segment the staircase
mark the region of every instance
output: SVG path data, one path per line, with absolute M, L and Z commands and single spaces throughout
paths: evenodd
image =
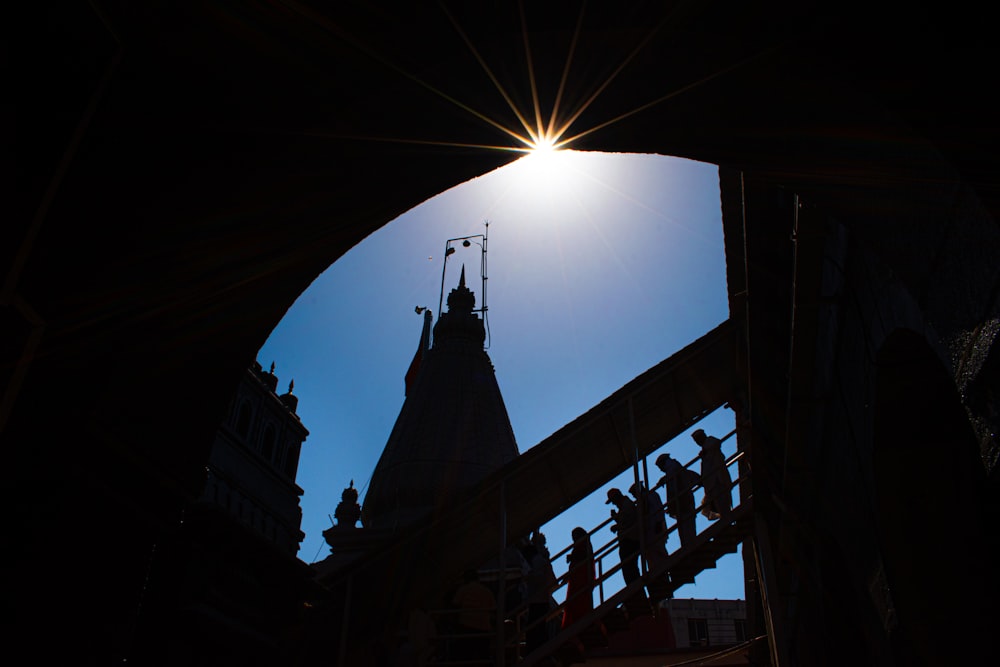
M 751 496 L 731 511 L 727 517 L 716 521 L 698 535 L 693 543 L 674 552 L 657 569 L 651 569 L 638 580 L 609 597 L 589 614 L 561 632 L 517 663 L 521 667 L 542 664 L 553 657 L 561 664 L 586 661 L 582 649 L 602 647 L 602 633 L 595 631 L 602 625 L 607 636 L 628 629 L 629 620 L 656 612 L 643 592 L 648 589 L 650 598 L 659 600 L 673 597 L 674 592 L 683 585 L 694 582 L 696 574 L 716 567 L 717 560 L 727 554 L 736 552 L 740 543 L 752 533 L 753 503 Z M 607 575 L 613 574 L 617 569 L 612 569 Z
M 385 639 L 381 633 L 399 619 L 386 617 L 390 611 L 404 618 L 408 610 L 439 593 L 444 582 L 455 581 L 460 572 L 500 556 L 508 543 L 546 523 L 635 464 L 637 459 L 650 455 L 707 414 L 734 398 L 741 383 L 738 374 L 738 332 L 729 320 L 623 386 L 605 400 L 469 490 L 465 497 L 426 523 L 394 533 L 386 542 L 374 546 L 368 554 L 320 580 L 342 611 L 335 614 L 340 639 L 338 664 L 352 664 Z M 689 551 L 679 551 L 672 557 L 688 578 L 709 564 Z M 729 548 L 724 538 L 708 550 Z

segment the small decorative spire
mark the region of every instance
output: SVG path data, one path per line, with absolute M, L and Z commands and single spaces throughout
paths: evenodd
M 357 490 L 353 488 L 353 478 L 348 486 L 342 493 L 342 499 L 336 508 L 334 515 L 337 521 L 337 527 L 345 527 L 354 528 L 356 523 L 361 518 L 361 510 L 360 506 L 357 502 L 358 494 Z
M 275 369 L 275 363 L 273 360 L 270 366 L 270 374 L 273 375 L 274 375 Z
M 465 268 L 463 264 L 458 286 L 450 292 L 447 298 L 447 302 L 450 312 L 454 311 L 458 314 L 471 314 L 475 304 L 475 296 L 472 292 L 466 285 L 465 272 Z
M 294 414 L 297 410 L 298 398 L 293 394 L 294 384 L 294 379 L 289 382 L 287 393 L 279 396 L 280 401 Z M 277 378 L 275 376 L 272 381 L 276 384 Z

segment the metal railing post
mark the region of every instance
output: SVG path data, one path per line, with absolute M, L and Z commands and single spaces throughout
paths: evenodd
M 506 572 L 507 525 L 506 516 L 505 480 L 500 483 L 499 495 L 500 501 L 500 514 L 499 518 L 500 534 L 500 552 L 498 562 L 498 576 L 497 615 L 496 626 L 496 647 L 494 665 L 498 667 L 504 667 L 505 641 L 504 642 L 505 625 Z
M 639 553 L 640 573 L 644 577 L 648 571 L 648 565 L 646 561 L 646 545 L 645 524 L 646 520 L 643 499 L 641 490 L 636 499 L 636 520 L 639 539 Z M 635 428 L 635 422 L 633 408 L 633 400 L 630 395 L 627 402 L 629 419 L 630 435 L 632 443 L 633 472 L 634 484 L 641 484 L 639 465 L 640 453 Z M 618 539 L 621 540 L 621 534 Z

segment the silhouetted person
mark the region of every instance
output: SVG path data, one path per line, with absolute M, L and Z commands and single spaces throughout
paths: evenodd
M 457 609 L 456 634 L 461 635 L 454 640 L 452 657 L 459 660 L 484 660 L 489 658 L 496 601 L 493 591 L 479 581 L 476 570 L 468 570 L 464 573 L 463 582 L 453 594 L 452 602 Z
M 557 582 L 550 560 L 550 555 L 544 534 L 535 530 L 523 553 L 529 564 L 527 579 L 527 592 L 528 600 L 526 624 L 526 653 L 530 653 L 542 645 L 549 637 L 549 625 L 544 619 L 553 606 L 552 592 Z
M 629 492 L 638 508 L 644 524 L 644 531 L 643 538 L 647 546 L 653 546 L 657 544 L 665 545 L 666 533 L 663 504 L 659 494 L 654 490 L 648 489 L 640 482 L 632 484 L 629 488 Z
M 672 597 L 670 590 L 670 573 L 665 568 L 669 554 L 666 544 L 668 533 L 667 533 L 663 503 L 655 489 L 646 489 L 642 482 L 630 485 L 629 493 L 634 497 L 645 527 L 643 538 L 643 553 L 649 573 L 647 577 L 647 590 L 649 599 L 654 603 L 666 597 Z
M 644 524 L 644 549 L 643 553 L 650 571 L 658 570 L 667 561 L 668 553 L 666 545 L 667 536 L 663 504 L 658 493 L 654 490 L 645 488 L 640 481 L 632 484 L 629 489 L 629 493 L 634 497 Z M 668 574 L 664 571 L 660 578 L 668 578 Z
M 573 543 L 572 549 L 567 556 L 568 570 L 566 575 L 567 589 L 561 628 L 567 628 L 593 610 L 593 590 L 596 578 L 593 548 L 587 531 L 581 527 L 576 527 L 571 532 Z
M 655 464 L 664 474 L 659 483 L 664 485 L 666 498 L 666 513 L 677 520 L 678 532 L 682 548 L 692 544 L 696 536 L 696 508 L 693 489 L 695 485 L 699 483 L 700 477 L 698 473 L 685 467 L 679 462 L 672 458 L 669 453 L 663 453 L 655 460 Z
M 728 515 L 732 507 L 732 499 L 731 490 L 732 482 L 730 474 L 725 464 L 725 457 L 721 450 L 721 441 L 717 438 L 705 434 L 704 430 L 698 429 L 692 433 L 692 438 L 701 448 L 701 479 L 704 492 L 704 497 L 702 505 L 702 514 L 711 520 L 715 520 Z
M 618 535 L 618 547 L 623 577 L 627 586 L 641 577 L 638 562 L 640 547 L 640 528 L 635 504 L 629 499 L 617 488 L 608 489 L 606 504 L 613 503 L 617 509 L 611 509 L 611 518 L 616 522 L 610 529 Z

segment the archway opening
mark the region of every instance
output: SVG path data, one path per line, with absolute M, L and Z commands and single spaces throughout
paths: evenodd
M 604 399 L 628 381 L 709 331 L 729 317 L 717 166 L 658 155 L 584 153 L 561 150 L 552 156 L 531 156 L 439 194 L 378 230 L 332 265 L 298 299 L 258 353 L 263 364 L 274 361 L 283 379 L 295 378 L 299 414 L 311 434 L 303 447 L 298 481 L 303 490 L 303 540 L 298 557 L 310 563 L 329 553 L 321 534 L 344 486 L 353 478 L 362 495 L 404 399 L 404 376 L 418 345 L 422 319 L 416 308 L 437 310 L 442 282 L 446 293 L 456 284 L 462 265 L 481 308 L 479 246 L 458 244 L 441 275 L 446 239 L 481 233 L 489 221 L 488 348 L 521 453 Z M 740 555 L 732 553 L 685 592 L 689 597 L 743 598 L 744 587 Z M 579 505 L 593 516 L 570 518 L 552 528 L 552 545 L 565 540 L 574 524 L 597 525 L 608 515 L 603 494 Z M 706 429 L 721 437 L 732 429 L 731 412 L 721 409 Z

